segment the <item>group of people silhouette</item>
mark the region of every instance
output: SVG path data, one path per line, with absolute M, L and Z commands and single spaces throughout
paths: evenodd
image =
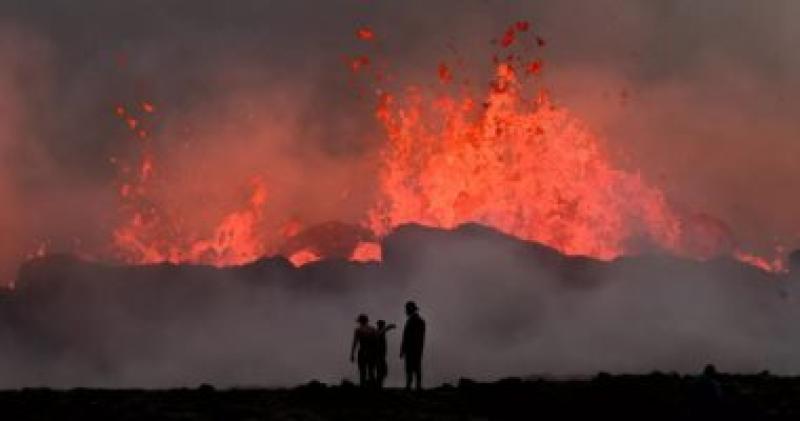
M 350 362 L 357 362 L 359 374 L 359 380 L 362 387 L 373 386 L 382 388 L 388 375 L 387 350 L 387 333 L 397 326 L 393 324 L 388 324 L 383 320 L 378 320 L 375 328 L 370 325 L 368 315 L 360 314 L 356 320 L 358 324 L 355 330 L 351 349 Z M 399 357 L 405 360 L 406 384 L 406 390 L 411 389 L 413 383 L 417 390 L 422 389 L 422 358 L 425 334 L 425 322 L 419 314 L 419 309 L 415 301 L 408 301 L 405 305 L 407 320 L 404 327 Z

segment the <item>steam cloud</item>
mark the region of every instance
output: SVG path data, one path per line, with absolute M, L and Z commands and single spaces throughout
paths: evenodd
M 378 264 L 326 261 L 295 269 L 282 259 L 264 260 L 248 267 L 219 269 L 187 266 L 105 267 L 56 256 L 28 263 L 18 289 L 0 299 L 0 366 L 4 374 L 0 386 L 192 386 L 206 381 L 220 386 L 291 385 L 314 379 L 337 383 L 356 374 L 347 357 L 356 314 L 361 312 L 401 324 L 403 302 L 416 298 L 428 323 L 425 359 L 427 384 L 432 385 L 466 376 L 482 379 L 531 375 L 588 375 L 602 370 L 614 372 L 648 372 L 652 370 L 694 372 L 710 361 L 727 371 L 795 373 L 800 367 L 795 351 L 799 339 L 794 321 L 798 319 L 796 283 L 728 259 L 702 263 L 661 256 L 627 258 L 611 263 L 560 255 L 556 251 L 510 238 L 482 227 L 467 226 L 453 232 L 406 227 L 386 238 L 386 261 Z M 402 385 L 402 367 L 397 357 L 401 332 L 389 334 L 390 385 Z

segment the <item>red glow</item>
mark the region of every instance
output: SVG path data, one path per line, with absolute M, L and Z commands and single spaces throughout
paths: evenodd
M 350 256 L 350 260 L 354 261 L 363 262 L 382 261 L 382 250 L 380 244 L 372 242 L 360 242 L 353 251 L 352 255 Z
M 530 62 L 527 67 L 526 70 L 529 74 L 536 75 L 537 75 L 541 72 L 543 65 L 543 64 L 542 60 L 537 59 Z
M 126 122 L 129 128 L 129 129 L 133 130 L 137 128 L 139 123 L 137 119 L 132 117 L 130 117 L 126 119 Z
M 510 26 L 503 35 L 500 42 L 502 47 L 507 48 L 511 46 L 514 42 L 516 38 L 516 34 L 514 26 Z
M 291 263 L 296 267 L 300 267 L 307 264 L 318 261 L 322 258 L 313 251 L 314 250 L 308 249 L 303 249 L 293 254 L 288 258 Z
M 648 185 L 637 175 L 612 167 L 599 139 L 567 110 L 557 105 L 542 91 L 532 99 L 523 96 L 524 88 L 510 62 L 497 65 L 495 81 L 485 97 L 431 97 L 416 89 L 407 90 L 396 102 L 389 96 L 384 96 L 375 115 L 385 128 L 388 139 L 381 181 L 382 200 L 372 213 L 372 228 L 379 233 L 385 233 L 399 225 L 412 222 L 450 229 L 466 222 L 481 222 L 523 239 L 541 242 L 568 254 L 581 254 L 609 260 L 622 254 L 630 238 L 640 235 L 669 250 L 680 250 L 681 225 L 660 191 Z
M 448 83 L 452 81 L 453 77 L 452 73 L 449 67 L 444 63 L 440 63 L 438 69 L 439 78 L 442 83 Z
M 299 234 L 303 227 L 303 226 L 297 219 L 293 219 L 285 223 L 281 231 L 283 237 L 288 239 L 294 237 Z
M 365 56 L 358 56 L 349 60 L 349 67 L 353 72 L 357 72 L 370 65 L 370 59 Z
M 778 258 L 770 259 L 737 250 L 733 254 L 736 259 L 743 262 L 759 268 L 765 271 L 772 272 L 782 272 L 787 269 L 785 264 L 782 259 Z
M 196 262 L 222 266 L 249 262 L 266 255 L 284 254 L 295 267 L 333 256 L 364 262 L 381 260 L 382 254 L 378 239 L 401 224 L 414 223 L 448 229 L 470 222 L 479 222 L 521 239 L 539 242 L 569 255 L 585 255 L 604 260 L 641 251 L 642 243 L 677 255 L 703 259 L 730 252 L 741 261 L 772 270 L 781 270 L 780 262 L 736 251 L 726 226 L 709 217 L 689 217 L 673 208 L 662 191 L 635 171 L 624 170 L 613 163 L 602 139 L 568 109 L 554 101 L 534 76 L 543 72 L 542 59 L 527 61 L 514 50 L 517 37 L 531 36 L 529 22 L 520 21 L 506 29 L 499 46 L 512 49 L 493 61 L 494 76 L 485 92 L 440 87 L 454 81 L 453 70 L 442 61 L 438 66 L 439 88 L 412 86 L 401 89 L 377 89 L 377 104 L 374 115 L 385 136 L 379 164 L 378 194 L 361 227 L 335 223 L 309 227 L 290 214 L 276 221 L 270 241 L 264 228 L 270 204 L 269 185 L 259 176 L 249 179 L 245 195 L 226 208 L 222 217 L 207 221 L 201 230 L 189 230 L 181 222 L 189 216 L 157 207 L 149 195 L 158 179 L 158 163 L 153 151 L 150 116 L 156 110 L 150 101 L 140 101 L 141 112 L 134 117 L 120 104 L 115 112 L 142 141 L 137 164 L 118 165 L 122 222 L 114 231 L 114 245 L 121 259 L 131 263 Z M 351 71 L 367 74 L 371 61 L 366 55 L 346 59 Z M 367 27 L 357 31 L 359 39 L 371 40 L 375 34 Z M 530 45 L 530 39 L 520 39 L 519 46 Z M 536 36 L 535 41 L 543 47 L 544 41 Z
M 142 101 L 140 105 L 142 110 L 143 111 L 147 113 L 154 113 L 155 111 L 155 107 L 152 102 L 146 101 Z
M 361 27 L 356 31 L 356 35 L 358 39 L 365 41 L 370 41 L 374 40 L 375 36 L 374 32 L 371 28 L 367 27 Z

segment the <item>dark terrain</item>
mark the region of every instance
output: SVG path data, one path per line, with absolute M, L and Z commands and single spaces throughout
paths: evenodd
M 445 385 L 418 393 L 390 390 L 383 391 L 363 390 L 348 384 L 333 387 L 315 382 L 291 389 L 240 389 L 216 390 L 210 386 L 188 389 L 160 390 L 112 390 L 78 389 L 61 391 L 40 389 L 0 392 L 0 410 L 6 420 L 134 420 L 147 419 L 170 420 L 377 420 L 412 419 L 431 420 L 534 419 L 612 419 L 665 420 L 693 419 L 726 420 L 796 420 L 800 415 L 800 378 L 775 377 L 768 374 L 754 375 L 720 375 L 722 395 L 720 401 L 708 400 L 701 377 L 656 373 L 642 376 L 613 376 L 602 374 L 590 380 L 559 381 L 507 379 L 492 383 L 478 383 L 463 379 L 455 386 Z

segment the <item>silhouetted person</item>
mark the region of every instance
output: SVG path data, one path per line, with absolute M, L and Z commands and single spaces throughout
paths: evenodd
M 397 327 L 395 324 L 389 324 L 388 326 L 384 320 L 378 320 L 377 325 L 377 358 L 376 365 L 377 383 L 380 388 L 383 387 L 385 380 L 388 375 L 387 352 L 387 340 L 386 336 L 387 332 Z
M 405 311 L 408 317 L 404 328 L 401 348 L 400 357 L 405 359 L 406 381 L 406 389 L 409 390 L 414 381 L 417 390 L 421 390 L 422 386 L 422 361 L 425 333 L 425 323 L 418 313 L 418 308 L 415 302 L 410 301 L 405 304 Z
M 376 383 L 377 336 L 377 330 L 369 325 L 367 315 L 361 314 L 357 319 L 358 326 L 355 330 L 351 350 L 350 358 L 351 362 L 355 361 L 356 348 L 358 348 L 358 357 L 357 361 L 358 365 L 360 385 L 365 386 L 372 385 Z
M 724 397 L 718 373 L 713 365 L 710 364 L 705 366 L 703 373 L 698 378 L 695 395 L 695 413 L 702 419 L 715 419 L 721 415 L 724 408 Z

